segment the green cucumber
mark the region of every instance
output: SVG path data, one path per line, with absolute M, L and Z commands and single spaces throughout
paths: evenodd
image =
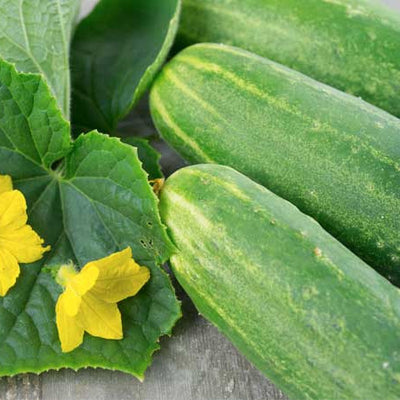
M 321 223 L 324 228 L 358 255 L 396 284 L 400 285 L 400 120 L 381 110 L 359 99 L 317 82 L 295 71 L 242 50 L 222 45 L 202 44 L 186 49 L 172 60 L 159 76 L 151 92 L 151 108 L 154 121 L 161 134 L 184 158 L 193 163 L 218 163 L 233 167 L 292 203 Z
M 344 91 L 359 96 L 400 118 L 400 14 L 383 6 L 381 0 L 190 0 L 184 0 L 181 24 L 178 39 L 179 47 L 200 42 L 210 42 L 223 43 L 240 47 L 290 67 L 318 80 Z
M 327 233 L 313 220 L 286 201 L 232 169 L 216 165 L 201 165 L 181 169 L 168 179 L 161 194 L 160 207 L 162 217 L 177 248 L 171 260 L 174 273 L 201 313 L 221 330 L 252 363 L 294 400 L 398 400 L 400 396 L 400 291 Z

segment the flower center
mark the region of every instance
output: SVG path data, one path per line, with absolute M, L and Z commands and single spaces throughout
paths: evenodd
M 56 280 L 58 284 L 65 288 L 66 288 L 68 284 L 78 273 L 75 269 L 74 265 L 72 264 L 68 264 L 66 265 L 62 265 L 59 270 L 57 274 Z

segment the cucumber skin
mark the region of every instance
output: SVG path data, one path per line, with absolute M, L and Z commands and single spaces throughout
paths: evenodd
M 329 232 L 364 260 L 394 283 L 400 286 L 400 120 L 361 100 L 313 80 L 295 71 L 242 50 L 222 45 L 202 44 L 185 49 L 164 68 L 152 89 L 150 100 L 152 116 L 158 130 L 166 141 L 190 163 L 216 163 L 231 166 L 297 206 L 303 212 L 313 217 Z
M 400 117 L 400 13 L 386 8 L 377 0 L 184 0 L 177 49 L 194 43 L 205 42 L 225 43 L 248 50 L 299 71 L 315 79 L 357 96 L 395 115 Z
M 162 191 L 160 203 L 161 215 L 178 250 L 170 261 L 177 279 L 194 302 L 199 311 L 222 331 L 247 358 L 293 400 L 398 400 L 400 396 L 400 291 L 327 233 L 313 220 L 300 212 L 297 208 L 230 168 L 216 165 L 201 165 L 181 169 L 168 179 Z

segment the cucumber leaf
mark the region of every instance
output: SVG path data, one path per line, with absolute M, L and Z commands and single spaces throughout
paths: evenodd
M 127 114 L 149 87 L 159 69 L 164 62 L 172 45 L 177 30 L 180 10 L 180 0 L 101 0 L 90 15 L 79 24 L 73 40 L 71 53 L 73 90 L 72 95 L 72 120 L 74 128 L 79 132 L 97 129 L 105 133 L 114 133 L 118 122 Z
M 46 79 L 64 114 L 68 119 L 70 107 L 70 81 L 69 62 L 70 42 L 74 23 L 78 14 L 80 4 L 80 0 L 50 0 L 42 1 L 20 0 L 0 0 L 0 57 L 15 64 L 18 70 L 25 72 L 32 72 L 41 73 Z
M 121 139 L 123 142 L 133 146 L 137 148 L 138 154 L 139 159 L 141 160 L 143 169 L 149 174 L 149 179 L 152 180 L 163 178 L 163 174 L 159 162 L 161 156 L 149 143 L 146 139 L 135 137 L 129 137 Z
M 159 335 L 169 334 L 181 311 L 168 277 L 157 265 L 168 259 L 173 248 L 160 221 L 157 209 L 157 200 L 147 180 L 147 174 L 143 171 L 135 149 L 117 139 L 93 131 L 71 142 L 69 123 L 65 121 L 45 81 L 40 75 L 18 73 L 13 65 L 0 61 L 0 174 L 12 175 L 15 187 L 23 192 L 27 199 L 30 223 L 52 248 L 46 257 L 37 263 L 21 266 L 21 275 L 9 294 L 0 300 L 0 375 L 10 375 L 23 372 L 40 372 L 50 369 L 65 367 L 78 368 L 89 366 L 123 370 L 141 378 L 150 362 L 152 354 L 158 347 Z M 131 247 L 136 261 L 151 268 L 151 281 L 134 297 L 126 300 L 120 304 L 125 338 L 119 342 L 86 336 L 83 345 L 71 353 L 62 354 L 55 322 L 55 303 L 61 290 L 52 277 L 53 267 L 71 260 L 81 267 L 90 260 L 101 258 L 127 246 Z

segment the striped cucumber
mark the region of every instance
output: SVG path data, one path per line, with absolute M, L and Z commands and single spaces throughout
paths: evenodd
M 181 169 L 167 180 L 161 196 L 161 214 L 178 249 L 171 261 L 174 273 L 201 313 L 218 327 L 251 362 L 294 400 L 398 400 L 400 396 L 400 291 L 321 228 L 315 221 L 301 213 L 294 206 L 232 169 L 216 165 L 201 165 Z
M 180 47 L 199 42 L 219 42 L 240 47 L 288 66 L 329 85 L 358 96 L 400 117 L 400 14 L 381 5 L 382 0 L 194 0 L 184 0 L 179 37 Z
M 159 77 L 151 92 L 151 106 L 153 118 L 163 137 L 187 160 L 194 163 L 206 162 L 229 165 L 291 202 L 321 223 L 323 227 L 358 255 L 396 284 L 400 283 L 400 120 L 354 97 L 317 82 L 297 72 L 242 50 L 221 45 L 202 44 L 186 49 L 172 60 Z

